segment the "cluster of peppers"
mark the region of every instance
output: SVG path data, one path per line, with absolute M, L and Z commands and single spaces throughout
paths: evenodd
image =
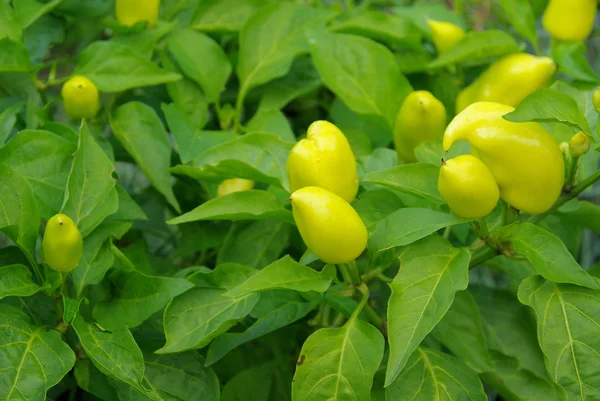
M 565 179 L 563 154 L 558 144 L 544 127 L 537 123 L 513 123 L 502 118 L 528 95 L 544 87 L 556 72 L 556 66 L 552 59 L 517 52 L 497 60 L 472 83 L 461 91 L 456 100 L 456 116 L 446 127 L 447 115 L 444 105 L 428 91 L 414 91 L 405 99 L 397 116 L 394 132 L 394 143 L 400 162 L 416 163 L 415 148 L 424 141 L 443 139 L 443 147 L 447 152 L 457 140 L 465 140 L 471 144 L 471 153 L 443 161 L 438 181 L 439 192 L 454 213 L 465 218 L 481 218 L 492 212 L 501 197 L 508 205 L 524 212 L 534 214 L 544 213 L 555 203 L 561 192 Z M 298 142 L 291 151 L 287 163 L 293 214 L 298 229 L 308 248 L 324 262 L 339 264 L 352 261 L 363 252 L 367 244 L 368 232 L 360 217 L 350 204 L 358 192 L 358 178 L 356 160 L 346 137 L 335 125 L 325 121 L 315 121 L 308 129 L 307 138 Z M 543 25 L 553 38 L 561 40 L 583 40 L 591 33 L 596 11 L 596 0 L 550 0 L 543 17 Z M 82 251 L 81 235 L 74 222 L 67 216 L 60 214 L 49 220 L 43 240 L 43 250 L 46 263 L 55 270 L 65 272 L 77 267 Z M 93 82 L 83 76 L 74 76 L 63 85 L 62 94 L 67 115 L 72 119 L 93 118 L 100 109 L 99 93 Z M 141 20 L 153 25 L 158 16 L 159 0 L 148 1 L 145 7 L 137 7 L 133 0 L 117 0 L 115 11 L 117 21 L 130 27 Z M 448 51 L 466 35 L 463 29 L 451 23 L 428 20 L 434 44 L 439 54 Z M 222 181 L 217 190 L 217 196 L 254 188 L 254 181 L 237 178 Z M 569 146 L 572 156 L 579 157 L 589 149 L 589 139 L 581 131 L 571 139 Z M 594 103 L 600 106 L 600 91 L 594 94 Z

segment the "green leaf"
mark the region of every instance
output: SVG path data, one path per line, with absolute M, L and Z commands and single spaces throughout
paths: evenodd
M 92 364 L 90 360 L 86 358 L 87 359 L 79 359 L 76 363 L 73 372 L 78 386 L 82 388 L 85 391 L 105 401 L 113 401 L 119 399 L 116 391 L 111 384 L 108 378 L 103 374 Z
M 411 19 L 406 16 L 390 14 L 380 11 L 370 10 L 366 10 L 347 20 L 334 24 L 331 28 L 334 32 L 345 33 L 363 36 L 397 46 L 404 48 L 417 49 L 421 49 L 421 36 L 419 32 L 413 24 Z
M 431 332 L 444 316 L 452 304 L 456 292 L 466 289 L 468 281 L 468 267 L 470 259 L 470 252 L 463 248 L 459 249 L 455 248 L 446 240 L 437 236 L 431 236 L 407 248 L 400 256 L 401 269 L 390 285 L 392 294 L 388 302 L 388 338 L 390 349 L 385 382 L 387 387 L 393 382 L 405 366 L 410 357 L 427 334 Z
M 498 30 L 488 30 L 484 31 L 473 31 L 467 32 L 464 38 L 441 55 L 427 66 L 430 68 L 439 68 L 457 64 L 469 64 L 469 65 L 485 63 L 488 59 L 505 55 L 519 51 L 520 47 L 513 37 L 509 33 Z
M 426 35 L 431 35 L 431 30 L 427 23 L 427 19 L 431 19 L 450 22 L 465 29 L 466 25 L 464 18 L 458 13 L 450 9 L 441 3 L 428 3 L 419 2 L 409 6 L 393 7 L 393 12 L 398 15 L 406 16 L 410 17 L 417 28 Z
M 117 184 L 116 186 L 116 190 L 118 197 L 118 208 L 116 213 L 109 216 L 105 221 L 110 221 L 123 220 L 127 221 L 140 220 L 148 220 L 148 218 L 144 212 L 141 208 L 131 197 L 124 188 Z
M 114 260 L 114 256 L 110 248 L 111 238 L 119 238 L 125 234 L 131 226 L 131 222 L 117 221 L 103 223 L 97 228 L 85 239 L 84 244 L 82 257 L 78 266 L 69 273 L 71 277 L 77 298 L 81 296 L 86 286 L 100 283 L 109 269 L 113 266 Z
M 211 38 L 205 34 L 184 28 L 180 28 L 170 35 L 167 42 L 168 49 L 186 75 L 196 82 L 203 90 L 209 103 L 213 103 L 217 101 L 231 73 L 232 67 L 223 49 Z
M 533 9 L 529 0 L 500 0 L 500 4 L 510 23 L 519 34 L 530 41 L 535 48 L 537 46 L 536 18 Z
M 562 123 L 576 128 L 585 132 L 591 136 L 591 129 L 586 119 L 580 111 L 576 102 L 573 98 L 554 89 L 544 88 L 526 97 L 515 110 L 504 115 L 503 118 L 512 122 L 527 122 L 531 121 L 548 123 L 553 122 Z
M 14 264 L 0 267 L 0 299 L 13 296 L 22 297 L 26 297 L 34 294 L 43 289 L 32 280 L 31 272 L 25 265 L 19 264 Z
M 567 284 L 558 284 L 547 281 L 539 276 L 533 276 L 524 280 L 519 289 L 519 300 L 533 309 L 536 315 L 539 342 L 545 357 L 546 367 L 553 380 L 565 389 L 569 395 L 569 399 L 593 400 L 600 399 L 600 378 L 597 367 L 600 363 L 600 356 L 597 351 L 600 347 L 600 297 L 598 291 Z
M 252 314 L 255 315 L 257 310 L 265 301 L 269 302 L 267 311 L 263 314 L 249 327 L 244 332 L 238 333 L 225 333 L 215 339 L 211 344 L 208 350 L 206 365 L 209 366 L 220 360 L 229 352 L 239 346 L 269 333 L 291 324 L 303 318 L 314 309 L 319 304 L 320 300 L 315 300 L 308 302 L 295 292 L 291 291 L 274 291 L 263 293 Z
M 174 23 L 166 23 L 158 20 L 154 28 L 146 29 L 140 32 L 128 33 L 116 36 L 110 40 L 114 43 L 118 43 L 129 47 L 145 58 L 149 60 L 151 59 L 156 43 L 163 37 L 171 32 L 175 28 L 176 24 Z
M 200 348 L 205 346 L 216 337 L 225 332 L 237 322 L 247 316 L 260 298 L 258 294 L 250 294 L 236 298 L 223 296 L 226 290 L 214 288 L 194 288 L 173 299 L 166 308 L 164 315 L 164 329 L 167 343 L 155 353 L 165 354 Z
M 171 177 L 168 171 L 170 164 L 171 150 L 165 130 L 159 117 L 151 107 L 141 102 L 133 101 L 120 106 L 113 114 L 111 120 L 111 127 L 115 136 L 122 144 L 157 190 L 166 197 L 167 201 L 180 213 L 180 208 L 172 189 L 171 182 Z
M 268 401 L 270 395 L 276 367 L 275 363 L 271 362 L 246 369 L 237 374 L 226 383 L 221 394 L 221 401 L 241 401 L 245 400 L 260 401 Z
M 550 281 L 575 284 L 594 289 L 600 288 L 596 281 L 580 266 L 569 252 L 563 242 L 553 234 L 531 223 L 514 223 L 498 230 L 497 235 L 504 240 L 510 241 L 514 251 L 526 257 L 532 264 L 539 274 Z
M 259 107 L 259 111 L 273 109 L 278 110 L 283 108 L 294 99 L 310 93 L 318 89 L 322 85 L 320 77 L 308 55 L 295 60 L 289 73 L 283 77 L 272 81 L 259 88 L 262 94 L 260 100 Z
M 480 310 L 488 340 L 489 349 L 499 352 L 504 355 L 516 358 L 519 369 L 525 369 L 542 378 L 547 376 L 544 364 L 543 355 L 539 346 L 535 332 L 535 323 L 527 308 L 520 304 L 515 295 L 505 290 L 470 285 L 470 290 L 474 295 Z
M 0 205 L 5 213 L 0 214 L 0 230 L 15 242 L 27 256 L 32 265 L 36 264 L 36 258 L 35 247 L 39 232 L 40 217 L 37 204 L 31 187 L 27 180 L 15 171 L 4 164 L 0 163 Z
M 271 133 L 279 136 L 284 140 L 290 142 L 295 142 L 296 138 L 287 117 L 281 111 L 276 109 L 264 110 L 259 110 L 247 123 L 247 129 L 253 131 Z
M 420 347 L 413 354 L 408 362 L 407 367 L 386 390 L 386 399 L 391 400 L 441 400 L 488 401 L 480 380 L 476 374 L 459 359 L 432 349 Z
M 224 263 L 207 272 L 199 271 L 187 277 L 187 280 L 193 283 L 197 287 L 221 288 L 229 290 L 237 286 L 247 280 L 251 276 L 255 274 L 259 270 L 239 264 L 231 263 Z
M 90 131 L 84 119 L 81 125 L 78 148 L 74 158 L 65 191 L 65 200 L 61 212 L 72 218 L 77 225 L 83 237 L 87 236 L 108 216 L 116 212 L 118 208 L 118 196 L 115 188 L 116 180 L 113 176 L 115 166 L 95 140 Z
M 519 369 L 518 362 L 513 358 L 504 355 L 495 351 L 490 351 L 494 368 L 493 372 L 488 372 L 481 375 L 482 380 L 489 385 L 507 400 L 524 401 L 567 401 L 566 393 L 550 380 L 539 377 L 527 370 Z
M 21 112 L 24 107 L 24 102 L 19 102 L 17 103 L 5 108 L 0 114 L 0 145 L 4 145 L 7 139 L 12 133 L 16 123 L 17 119 L 17 115 Z M 0 148 L 0 152 L 1 150 L 4 148 Z
M 225 32 L 236 32 L 240 30 L 246 22 L 260 7 L 269 2 L 266 0 L 209 0 L 201 3 L 196 12 L 191 24 L 192 28 L 199 31 L 216 32 L 220 33 Z
M 245 178 L 278 186 L 287 189 L 288 185 L 287 172 L 285 166 L 287 156 L 293 145 L 292 143 L 284 142 L 279 135 L 261 133 L 249 133 L 221 144 L 209 148 L 194 160 L 189 166 L 179 165 L 171 169 L 172 173 L 187 175 L 196 179 L 206 179 Z
M 194 126 L 189 116 L 184 112 L 182 108 L 175 103 L 163 104 L 161 108 L 165 115 L 169 127 L 175 139 L 182 163 L 186 164 L 198 157 L 201 153 L 214 146 L 228 141 L 237 137 L 236 133 L 229 131 L 204 131 Z
M 373 251 L 381 251 L 395 247 L 408 245 L 425 237 L 443 228 L 465 223 L 470 221 L 470 219 L 461 218 L 454 215 L 423 208 L 402 208 L 391 214 L 378 223 L 369 239 L 369 248 Z
M 439 167 L 426 164 L 408 164 L 401 165 L 382 171 L 373 172 L 365 175 L 361 181 L 368 183 L 379 184 L 432 202 L 438 204 L 444 203 L 437 188 L 437 181 L 439 174 Z
M 24 130 L 13 136 L 9 142 L 0 149 L 0 158 L 9 166 L 28 180 L 35 194 L 42 217 L 49 218 L 59 212 L 64 198 L 64 192 L 76 148 L 75 144 L 64 138 L 49 131 L 41 130 Z
M 29 72 L 32 68 L 27 49 L 20 43 L 7 38 L 0 39 L 0 73 L 17 72 Z
M 334 267 L 324 269 L 322 272 L 318 272 L 311 268 L 296 262 L 288 255 L 281 259 L 265 267 L 257 273 L 248 278 L 245 282 L 227 292 L 224 296 L 236 298 L 256 292 L 277 289 L 288 289 L 303 292 L 314 291 L 322 293 L 328 289 L 336 273 Z
M 453 304 L 442 319 L 436 326 L 432 333 L 434 337 L 447 347 L 453 354 L 459 357 L 468 365 L 476 371 L 480 373 L 493 370 L 492 366 L 479 310 L 478 306 L 473 297 L 468 291 L 460 291 L 456 293 Z
M 0 314 L 0 341 L 2 348 L 0 362 L 0 370 L 2 374 L 0 389 L 0 399 L 7 400 L 19 400 L 44 401 L 47 390 L 59 383 L 62 379 L 72 368 L 75 362 L 75 354 L 67 344 L 62 341 L 60 333 L 47 327 L 39 327 L 31 325 L 27 317 L 19 312 L 3 304 Z
M 327 33 L 327 31 L 318 31 L 311 36 L 311 52 L 314 63 L 325 85 L 331 90 L 351 109 L 359 114 L 373 115 L 383 117 L 390 127 L 394 126 L 396 115 L 404 99 L 412 90 L 410 84 L 400 72 L 393 54 L 384 46 L 366 38 L 352 35 Z M 360 63 L 355 62 L 360 59 Z
M 465 154 L 469 154 L 470 150 L 470 144 L 466 141 L 459 141 L 453 145 L 451 149 L 447 152 L 443 149 L 442 140 L 437 140 L 433 141 L 424 141 L 415 148 L 415 156 L 420 163 L 427 163 L 439 167 L 442 159 L 447 160 Z
M 309 26 L 322 25 L 331 14 L 327 10 L 315 8 L 305 5 L 280 2 L 264 6 L 247 20 L 240 33 L 240 47 L 237 74 L 241 85 L 238 97 L 238 104 L 241 104 L 247 93 L 252 88 L 285 75 L 289 70 L 295 57 L 302 53 L 308 52 L 308 43 L 304 32 Z
M 178 217 L 167 221 L 168 224 L 179 224 L 202 220 L 260 220 L 264 219 L 294 221 L 290 211 L 283 208 L 283 206 L 276 196 L 269 192 L 260 190 L 249 190 L 247 191 L 234 192 L 210 200 L 202 204 L 193 210 Z
M 357 200 L 352 203 L 353 208 L 355 209 L 369 230 L 372 231 L 380 221 L 404 206 L 402 200 L 392 191 L 385 189 L 377 189 L 369 191 L 360 194 Z
M 248 224 L 236 223 L 232 226 L 230 231 L 221 247 L 217 256 L 217 264 L 229 262 L 238 263 L 255 268 L 261 268 L 273 262 L 279 258 L 284 250 L 288 247 L 294 226 L 286 221 L 264 220 L 259 220 Z
M 109 41 L 98 41 L 89 45 L 79 56 L 75 74 L 82 75 L 94 82 L 101 92 L 119 92 L 134 88 L 162 84 L 176 81 L 180 79 L 180 75 L 160 68 L 154 63 L 135 52 L 129 46 Z
M 356 401 L 369 400 L 374 376 L 382 360 L 385 342 L 383 336 L 375 327 L 358 319 L 356 313 L 344 326 L 337 328 L 322 328 L 311 334 L 302 347 L 292 385 L 292 400 L 297 401 L 309 400 L 313 401 L 328 400 L 351 400 Z
M 594 69 L 590 65 L 587 59 L 587 50 L 585 44 L 580 41 L 552 41 L 551 49 L 553 58 L 559 66 L 561 71 L 572 77 L 573 79 L 597 84 L 600 80 L 600 78 Z
M 219 380 L 213 371 L 205 366 L 204 357 L 196 352 L 188 352 L 174 355 L 158 355 L 151 353 L 145 353 L 146 379 L 164 400 L 186 400 L 219 401 Z
M 368 155 L 372 153 L 374 148 L 388 147 L 392 140 L 392 129 L 383 117 L 374 115 L 361 115 L 354 112 L 342 101 L 338 97 L 334 101 L 330 111 L 331 118 L 338 128 L 344 132 L 356 156 Z M 394 161 L 394 165 L 396 164 L 397 156 Z M 375 149 L 376 152 L 381 149 Z
M 22 33 L 21 27 L 17 19 L 11 6 L 6 2 L 1 1 L 0 4 L 0 38 L 8 37 L 10 39 L 16 41 L 20 41 Z
M 144 361 L 142 353 L 128 329 L 124 328 L 112 332 L 103 330 L 95 324 L 91 324 L 84 321 L 82 317 L 80 315 L 73 321 L 72 326 L 75 331 L 86 354 L 96 367 L 105 375 L 129 385 L 148 395 L 152 394 L 142 385 L 142 380 L 144 376 Z
M 14 0 L 13 5 L 17 19 L 20 23 L 22 28 L 24 29 L 28 27 L 41 17 L 51 11 L 64 0 L 54 0 L 47 2 L 40 2 L 36 0 Z
M 105 328 L 112 330 L 124 327 L 130 328 L 138 326 L 156 312 L 161 310 L 175 297 L 193 287 L 187 280 L 174 278 L 149 276 L 134 270 L 130 271 L 120 271 L 110 278 L 112 299 L 96 304 L 93 311 L 94 318 Z

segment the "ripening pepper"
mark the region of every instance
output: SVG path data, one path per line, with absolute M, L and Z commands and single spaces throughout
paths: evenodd
M 478 102 L 468 107 L 454 118 L 444 132 L 443 147 L 447 152 L 456 141 L 463 140 L 470 142 L 473 152 L 490 170 L 498 185 L 501 197 L 510 205 L 522 211 L 533 214 L 545 212 L 554 204 L 561 192 L 564 182 L 564 159 L 558 144 L 547 130 L 536 122 L 514 123 L 506 120 L 501 117 L 515 109 L 511 106 L 490 102 Z
M 307 130 L 307 137 L 296 144 L 290 152 L 287 162 L 287 169 L 291 193 L 306 186 L 318 186 L 334 193 L 350 203 L 355 197 L 358 190 L 358 178 L 356 160 L 348 141 L 342 132 L 332 123 L 325 121 L 314 121 Z
M 84 118 L 92 118 L 96 116 L 100 107 L 99 93 L 95 84 L 87 78 L 82 76 L 74 76 L 64 83 L 61 92 L 63 99 L 65 110 L 69 118 L 76 120 Z
M 600 113 L 600 89 L 594 92 L 592 96 L 593 104 L 597 112 Z
M 462 40 L 465 35 L 464 30 L 460 27 L 449 22 L 439 21 L 428 19 L 427 22 L 432 32 L 432 39 L 437 50 L 440 54 L 452 47 L 461 40 Z
M 226 195 L 230 193 L 244 191 L 253 189 L 255 183 L 251 180 L 239 178 L 233 178 L 224 180 L 220 183 L 217 189 L 217 196 L 221 196 Z
M 83 242 L 81 234 L 73 220 L 65 214 L 57 214 L 48 220 L 43 237 L 42 250 L 45 263 L 52 269 L 59 272 L 69 272 L 78 266 L 83 250 Z
M 587 38 L 592 31 L 595 19 L 597 4 L 597 0 L 550 0 L 543 16 L 542 23 L 543 27 L 548 31 L 553 38 L 561 40 L 583 40 Z
M 492 174 L 486 165 L 479 159 L 471 155 L 461 155 L 442 163 L 438 181 L 438 189 L 443 198 L 456 215 L 466 218 L 481 218 L 490 214 L 497 204 L 499 199 L 499 191 L 498 186 Z
M 528 95 L 544 87 L 555 73 L 556 65 L 551 58 L 534 56 L 526 53 L 516 53 L 504 57 L 495 62 L 470 85 L 462 90 L 457 98 L 456 107 L 457 114 L 471 104 L 482 101 L 489 102 L 495 102 L 516 107 Z
M 323 261 L 327 263 L 338 264 L 349 262 L 357 258 L 366 248 L 368 236 L 367 229 L 358 214 L 350 204 L 336 194 L 319 187 L 309 186 L 298 190 L 291 194 L 290 198 L 292 205 L 294 219 L 302 238 L 309 249 Z
M 579 131 L 570 139 L 569 144 L 569 149 L 571 156 L 576 157 L 580 157 L 587 153 L 590 149 L 591 141 L 588 137 L 583 131 Z
M 115 9 L 115 15 L 118 22 L 123 25 L 131 26 L 141 21 L 147 21 L 149 26 L 153 26 L 158 17 L 160 5 L 160 0 L 116 0 Z
M 399 157 L 406 162 L 416 162 L 417 160 L 414 153 L 414 149 L 424 141 L 441 139 L 446 125 L 446 111 L 444 105 L 428 91 L 414 91 L 406 97 L 397 116 L 394 131 L 394 144 Z

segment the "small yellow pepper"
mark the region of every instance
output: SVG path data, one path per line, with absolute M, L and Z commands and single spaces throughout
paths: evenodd
M 597 90 L 593 93 L 592 98 L 593 104 L 597 112 L 600 113 L 600 89 L 598 90 Z
M 498 186 L 492 174 L 486 165 L 479 159 L 471 155 L 462 155 L 443 162 L 438 181 L 438 190 L 451 209 L 457 216 L 468 218 L 481 218 L 490 214 L 497 204 L 499 199 L 499 191 Z
M 239 178 L 233 178 L 224 180 L 220 183 L 217 189 L 217 196 L 221 196 L 226 195 L 230 193 L 250 190 L 253 189 L 255 183 L 251 180 Z
M 397 117 L 394 129 L 394 142 L 396 150 L 400 158 L 406 162 L 413 162 L 417 161 L 413 150 L 424 141 L 441 139 L 446 125 L 446 111 L 444 105 L 428 91 L 414 91 L 405 98 Z
M 554 39 L 572 41 L 586 39 L 592 31 L 594 24 L 596 14 L 597 0 L 550 0 L 543 16 L 542 25 L 550 34 Z
M 432 32 L 432 39 L 437 50 L 440 54 L 446 51 L 465 37 L 465 31 L 460 27 L 449 22 L 439 21 L 428 19 L 427 22 Z
M 583 131 L 579 131 L 570 139 L 569 144 L 569 148 L 570 152 L 573 157 L 580 157 L 587 153 L 590 149 L 591 141 L 588 137 Z
M 528 95 L 544 87 L 555 73 L 556 65 L 550 57 L 539 57 L 524 53 L 517 53 L 506 56 L 495 62 L 470 85 L 461 91 L 457 98 L 456 107 L 458 113 L 465 109 L 469 105 L 480 101 L 495 102 L 516 107 Z
M 115 15 L 118 22 L 123 25 L 131 26 L 141 21 L 147 21 L 149 26 L 153 26 L 158 17 L 160 5 L 160 0 L 116 0 L 115 9 Z
M 65 110 L 69 118 L 76 120 L 84 118 L 88 119 L 96 116 L 100 107 L 99 93 L 95 84 L 87 78 L 82 76 L 74 76 L 64 83 L 61 92 L 63 99 Z
M 469 106 L 454 118 L 445 131 L 443 142 L 443 147 L 447 152 L 456 141 L 463 140 L 470 142 L 475 155 L 489 168 L 497 183 L 500 190 L 500 196 L 510 205 L 525 212 L 533 214 L 546 212 L 555 202 L 561 193 L 564 182 L 564 159 L 558 144 L 547 130 L 536 122 L 514 123 L 506 120 L 501 117 L 515 109 L 513 107 L 491 102 L 480 102 Z
M 83 242 L 81 234 L 73 220 L 65 214 L 57 214 L 48 220 L 45 230 L 42 243 L 42 250 L 45 263 L 52 269 L 59 272 L 68 272 L 77 267 L 81 258 L 83 250 Z
M 300 141 L 294 146 L 289 155 L 287 162 L 287 170 L 290 184 L 291 192 L 307 186 L 318 186 L 334 193 L 349 202 L 354 199 L 358 190 L 358 178 L 356 160 L 348 141 L 342 132 L 333 124 L 326 121 L 314 121 L 307 130 L 307 138 Z
M 366 227 L 358 214 L 349 203 L 337 195 L 322 188 L 310 186 L 296 191 L 289 197 L 292 203 L 293 215 L 300 234 L 308 248 L 322 260 L 327 263 L 338 264 L 344 263 L 354 260 L 363 252 L 367 245 L 368 233 Z

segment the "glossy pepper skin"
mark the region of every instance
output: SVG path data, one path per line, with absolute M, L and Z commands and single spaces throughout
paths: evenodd
M 118 22 L 123 25 L 131 26 L 141 21 L 148 21 L 149 26 L 153 26 L 158 17 L 160 5 L 160 0 L 116 0 L 115 7 L 115 15 Z
M 428 91 L 414 91 L 405 98 L 397 117 L 394 129 L 394 144 L 399 157 L 406 162 L 416 162 L 417 160 L 414 153 L 414 149 L 424 141 L 441 139 L 446 125 L 446 111 L 444 105 Z
M 291 192 L 309 186 L 318 186 L 334 193 L 350 203 L 355 197 L 358 190 L 358 178 L 356 160 L 351 148 L 344 134 L 333 124 L 326 121 L 314 121 L 307 130 L 307 138 L 300 141 L 295 145 L 288 156 L 287 169 Z
M 367 245 L 368 233 L 363 221 L 349 203 L 337 195 L 322 188 L 311 186 L 296 190 L 290 197 L 292 205 L 294 219 L 301 235 L 307 247 L 323 261 L 327 263 L 338 264 L 344 263 L 354 260 L 363 252 Z
M 490 214 L 497 204 L 499 199 L 499 191 L 498 186 L 492 174 L 486 165 L 479 159 L 471 155 L 462 155 L 444 162 L 440 170 L 438 182 L 438 189 L 443 198 L 456 215 L 466 218 L 481 218 Z
M 250 190 L 254 188 L 254 181 L 246 179 L 238 178 L 232 178 L 224 180 L 220 183 L 217 189 L 217 196 L 221 196 L 226 195 L 230 193 L 243 191 Z
M 593 104 L 597 112 L 600 113 L 600 89 L 598 90 L 597 90 L 593 93 L 592 98 Z
M 57 214 L 48 220 L 43 237 L 42 250 L 45 263 L 52 269 L 59 272 L 69 272 L 78 266 L 83 250 L 83 242 L 81 234 L 76 225 L 71 218 L 63 214 Z
M 449 22 L 439 21 L 428 19 L 427 22 L 432 32 L 432 39 L 437 50 L 440 54 L 446 51 L 465 37 L 465 31 L 460 27 Z
M 495 62 L 470 85 L 461 91 L 456 102 L 457 114 L 471 104 L 482 101 L 489 102 L 495 102 L 516 107 L 528 95 L 544 87 L 555 73 L 556 65 L 551 58 L 534 56 L 526 53 L 517 53 L 506 56 Z
M 587 38 L 592 31 L 595 19 L 597 4 L 597 0 L 550 0 L 542 18 L 542 25 L 550 34 L 553 38 L 561 40 L 583 40 Z
M 96 116 L 100 107 L 99 93 L 95 84 L 84 76 L 74 76 L 64 83 L 61 92 L 63 99 L 65 110 L 69 118 L 76 120 L 84 118 L 88 119 Z
M 443 147 L 447 152 L 458 139 L 470 142 L 475 155 L 488 167 L 497 182 L 501 197 L 510 205 L 522 211 L 533 214 L 543 213 L 551 207 L 560 195 L 564 182 L 564 162 L 562 153 L 556 141 L 540 124 L 532 122 L 522 123 L 512 123 L 501 117 L 515 109 L 513 107 L 491 102 L 479 102 L 468 107 L 454 118 L 445 131 L 443 142 Z

